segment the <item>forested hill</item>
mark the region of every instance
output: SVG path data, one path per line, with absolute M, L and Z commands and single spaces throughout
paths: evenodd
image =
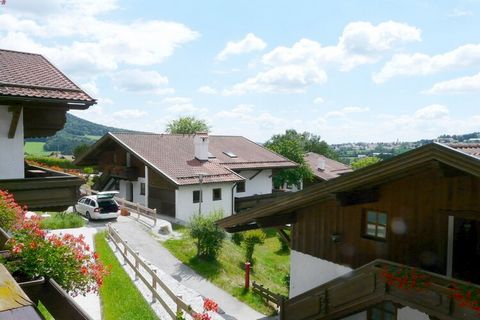
M 77 117 L 67 112 L 66 117 L 66 123 L 63 129 L 51 137 L 45 138 L 25 139 L 28 141 L 45 142 L 43 147 L 45 151 L 59 151 L 64 154 L 72 154 L 75 147 L 81 144 L 92 144 L 102 136 L 108 132 L 131 132 L 133 131 L 112 127 L 110 127 L 94 123 Z

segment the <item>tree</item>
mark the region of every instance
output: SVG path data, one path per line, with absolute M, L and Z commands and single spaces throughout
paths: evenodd
M 258 244 L 263 244 L 266 238 L 265 232 L 259 229 L 258 229 L 256 230 L 250 230 L 245 232 L 243 241 L 245 248 L 245 256 L 246 262 L 250 262 L 253 266 L 254 260 L 253 256 L 255 247 Z
M 76 159 L 83 154 L 89 149 L 89 145 L 84 143 L 76 146 L 73 150 L 73 154 Z
M 352 161 L 351 167 L 355 170 L 380 162 L 381 160 L 380 158 L 372 156 L 373 157 L 367 157 L 361 158 L 353 162 Z
M 166 132 L 172 134 L 194 134 L 198 132 L 209 132 L 209 128 L 205 121 L 201 119 L 198 119 L 193 116 L 187 116 L 185 117 L 181 117 L 177 120 L 173 120 L 167 125 Z
M 321 140 L 320 136 L 309 133 L 310 132 L 299 133 L 295 130 L 291 129 L 282 134 L 274 135 L 271 139 L 266 142 L 265 146 L 270 149 L 299 164 L 299 168 L 280 170 L 278 174 L 273 177 L 275 187 L 281 186 L 285 183 L 298 186 L 302 180 L 308 181 L 313 179 L 313 174 L 309 166 L 305 163 L 304 156 L 305 152 L 313 152 L 324 155 L 329 158 L 338 159 L 338 156 L 335 152 L 325 141 Z

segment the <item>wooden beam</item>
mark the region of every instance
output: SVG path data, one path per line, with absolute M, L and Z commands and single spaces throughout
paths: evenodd
M 284 228 L 278 227 L 276 229 L 278 233 L 282 238 L 288 245 L 289 248 L 291 248 L 291 239 L 289 235 L 285 232 Z
M 284 226 L 288 224 L 292 224 L 296 223 L 297 219 L 296 215 L 294 212 L 290 213 L 280 215 L 265 217 L 255 219 L 255 222 L 262 228 L 275 227 Z
M 337 200 L 341 206 L 347 206 L 361 204 L 374 202 L 378 201 L 380 193 L 378 188 L 371 188 L 373 189 L 361 190 L 356 190 L 345 192 L 339 192 L 335 194 Z
M 254 229 L 258 229 L 261 228 L 258 224 L 254 223 L 253 224 L 241 225 L 225 228 L 226 231 L 230 233 L 232 233 L 246 231 Z
M 8 137 L 9 139 L 13 139 L 15 136 L 16 131 L 20 117 L 22 109 L 22 107 L 20 106 L 12 106 L 8 108 L 8 111 L 12 113 L 12 117 L 8 133 Z
M 442 210 L 438 210 L 439 214 L 446 215 L 454 216 L 460 218 L 475 220 L 480 220 L 480 211 L 476 210 L 456 210 L 440 209 Z

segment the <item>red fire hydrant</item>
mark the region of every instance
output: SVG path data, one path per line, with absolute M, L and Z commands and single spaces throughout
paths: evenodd
M 247 289 L 248 291 L 250 284 L 250 269 L 251 265 L 250 262 L 246 262 L 245 265 L 245 289 Z

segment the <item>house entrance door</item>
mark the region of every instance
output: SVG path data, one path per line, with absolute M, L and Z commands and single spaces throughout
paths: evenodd
M 452 276 L 455 278 L 460 279 L 478 284 L 480 284 L 480 220 L 475 220 L 460 218 L 456 217 L 454 227 L 453 258 L 453 271 Z
M 126 196 L 126 200 L 132 202 L 133 202 L 133 184 L 132 182 L 128 182 L 127 185 Z

